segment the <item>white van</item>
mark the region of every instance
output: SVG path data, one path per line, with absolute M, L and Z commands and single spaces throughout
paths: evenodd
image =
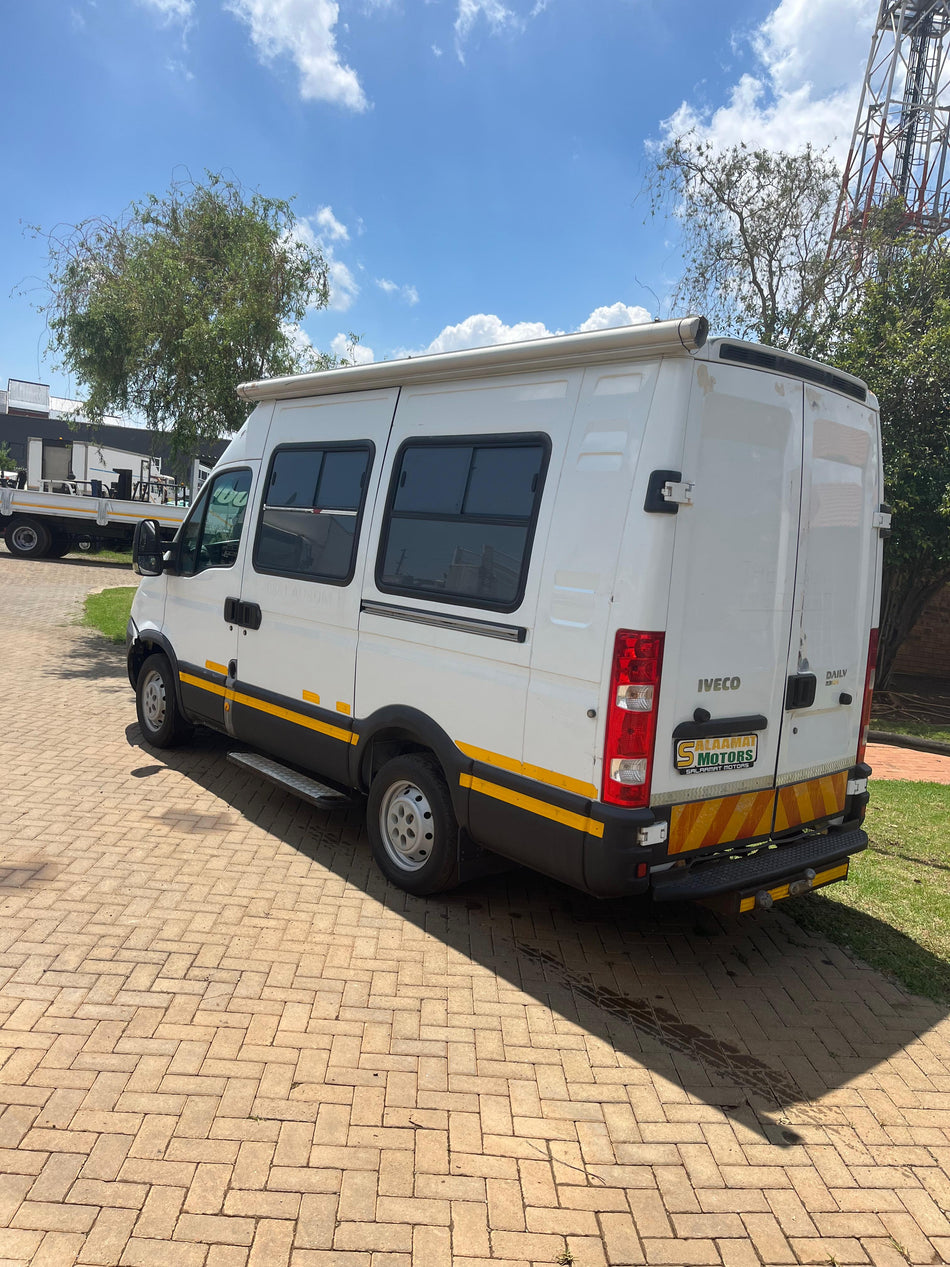
M 863 760 L 876 652 L 882 537 L 886 529 L 877 404 L 860 380 L 801 358 L 729 339 L 706 342 L 707 322 L 691 318 L 244 384 L 238 393 L 257 405 L 221 460 L 166 554 L 148 520 L 139 530 L 135 567 L 144 577 L 131 612 L 128 663 L 144 739 L 159 748 L 182 741 L 196 722 L 239 740 L 237 759 L 313 800 L 355 789 L 368 795 L 368 828 L 376 861 L 391 881 L 414 894 L 437 893 L 504 856 L 599 896 L 652 892 L 657 900 L 723 898 L 742 911 L 846 877 L 849 856 L 863 848 L 868 769 Z

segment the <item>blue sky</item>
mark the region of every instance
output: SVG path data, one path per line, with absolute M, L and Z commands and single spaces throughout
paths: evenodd
M 49 381 L 55 394 L 79 395 L 82 387 L 46 360 L 44 322 L 29 303 L 40 299 L 46 249 L 24 226 L 69 224 L 97 214 L 116 215 L 135 197 L 165 190 L 172 179 L 220 169 L 267 195 L 292 198 L 302 233 L 320 242 L 333 263 L 331 309 L 309 314 L 303 330 L 319 348 L 341 347 L 349 330 L 361 334 L 366 358 L 487 343 L 669 314 L 668 294 L 678 272 L 675 225 L 649 219 L 642 191 L 649 144 L 673 129 L 694 126 L 715 141 L 794 146 L 808 140 L 846 150 L 876 12 L 877 0 L 739 0 L 714 6 L 632 0 L 50 0 L 3 6 L 5 90 L 0 211 L 0 387 L 8 376 Z

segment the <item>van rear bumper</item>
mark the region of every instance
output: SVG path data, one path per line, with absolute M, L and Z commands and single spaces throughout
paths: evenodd
M 766 842 L 756 853 L 741 857 L 714 858 L 696 863 L 688 869 L 675 868 L 653 875 L 652 893 L 655 901 L 692 901 L 734 894 L 737 898 L 789 882 L 793 882 L 809 871 L 820 873 L 831 869 L 867 847 L 868 837 L 863 830 L 855 828 L 820 836 L 807 836 L 795 841 L 769 847 Z

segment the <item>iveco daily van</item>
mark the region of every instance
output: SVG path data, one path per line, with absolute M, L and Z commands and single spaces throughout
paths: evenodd
M 196 722 L 236 739 L 235 758 L 312 799 L 357 790 L 368 797 L 368 828 L 376 861 L 392 882 L 417 895 L 443 890 L 499 854 L 599 896 L 652 892 L 660 900 L 719 897 L 743 911 L 846 877 L 850 856 L 865 847 L 866 739 L 875 658 L 882 534 L 886 531 L 877 406 L 864 384 L 841 371 L 731 338 L 706 342 L 706 320 L 695 317 L 244 384 L 239 395 L 255 404 L 166 553 L 148 520 L 139 529 L 135 565 L 143 576 L 129 627 L 128 665 L 144 739 L 158 748 L 181 742 Z

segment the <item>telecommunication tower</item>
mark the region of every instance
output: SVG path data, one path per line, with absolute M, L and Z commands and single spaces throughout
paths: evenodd
M 950 229 L 950 167 L 947 148 L 950 143 L 950 0 L 881 0 L 879 11 L 832 234 L 862 236 L 876 207 L 897 207 L 897 229 L 933 238 Z

